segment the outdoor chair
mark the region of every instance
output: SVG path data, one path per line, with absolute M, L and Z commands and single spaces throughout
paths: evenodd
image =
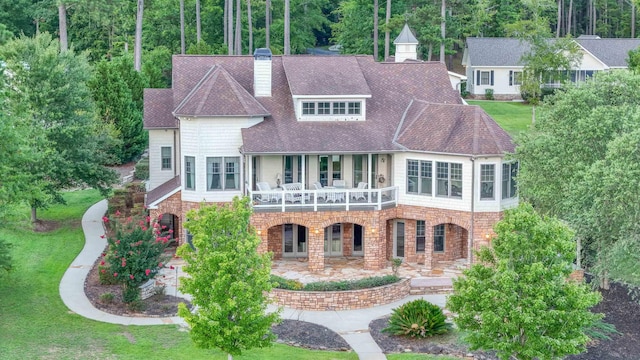
M 357 200 L 366 200 L 367 198 L 367 194 L 363 191 L 357 191 L 351 193 L 351 198 Z M 357 186 L 357 189 L 367 189 L 368 187 L 368 183 L 364 182 L 359 182 Z
M 318 199 L 322 199 L 326 201 L 326 193 L 324 192 L 319 191 L 320 189 L 321 191 L 323 187 L 321 183 L 319 182 L 315 182 L 313 185 L 315 189 L 316 190 L 317 190 L 316 194 L 316 198 Z
M 346 181 L 344 180 L 333 180 L 333 186 L 337 188 L 345 188 L 346 186 Z
M 286 183 L 288 184 L 283 184 L 282 187 L 285 191 L 285 201 L 293 203 L 298 202 L 302 202 L 303 196 L 302 192 L 303 188 L 301 183 Z M 296 192 L 296 191 L 300 191 L 301 192 Z
M 263 202 L 280 201 L 281 197 L 280 195 L 272 193 L 267 193 L 269 194 L 261 194 L 257 196 L 257 199 Z M 256 185 L 259 191 L 262 192 L 272 192 L 273 190 L 267 182 L 257 182 Z

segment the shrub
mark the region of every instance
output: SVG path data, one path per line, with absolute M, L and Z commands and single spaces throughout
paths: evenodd
M 136 163 L 134 175 L 135 179 L 142 180 L 147 180 L 149 177 L 149 159 L 147 158 L 142 158 Z
M 110 268 L 105 259 L 103 259 L 98 266 L 99 281 L 101 285 L 114 285 L 118 283 L 117 278 L 113 276 L 113 272 L 110 271 Z
M 488 88 L 486 89 L 485 90 L 485 99 L 488 100 L 494 100 L 494 90 L 492 88 Z
M 274 275 L 271 275 L 271 281 L 274 282 L 274 288 L 276 288 L 288 290 L 300 290 L 303 288 L 303 284 L 296 280 L 286 279 L 282 277 Z
M 389 326 L 381 331 L 396 335 L 424 338 L 430 336 L 443 334 L 447 332 L 451 329 L 451 324 L 446 322 L 446 317 L 438 306 L 434 305 L 423 299 L 418 299 L 404 304 L 393 310 L 389 322 Z
M 402 265 L 403 259 L 401 258 L 394 258 L 390 261 L 392 261 L 392 270 L 394 274 L 394 275 L 398 276 L 398 272 L 401 265 Z
M 112 231 L 108 237 L 109 249 L 103 260 L 107 264 L 113 277 L 117 279 L 117 282 L 123 285 L 123 302 L 128 303 L 138 300 L 140 296 L 139 286 L 155 276 L 168 258 L 163 252 L 172 240 L 169 235 L 162 236 L 163 231 L 157 221 L 152 223 L 149 217 L 137 219 L 130 217 L 121 222 L 118 218 L 121 214 L 117 211 L 112 218 L 103 217 L 103 221 L 110 224 Z
M 115 296 L 114 294 L 110 292 L 106 292 L 106 293 L 101 294 L 99 298 L 101 302 L 105 304 L 109 304 L 113 302 L 115 298 Z

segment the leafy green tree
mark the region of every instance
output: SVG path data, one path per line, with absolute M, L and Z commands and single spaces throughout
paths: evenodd
M 27 183 L 34 188 L 28 199 L 32 209 L 32 220 L 36 222 L 36 209 L 55 202 L 64 202 L 60 191 L 79 186 L 88 186 L 98 189 L 105 195 L 110 192 L 110 187 L 117 179 L 116 173 L 104 166 L 109 155 L 104 151 L 110 139 L 96 120 L 95 111 L 89 90 L 86 84 L 91 71 L 85 55 L 76 53 L 72 50 L 60 52 L 56 41 L 47 33 L 42 33 L 33 38 L 24 36 L 10 41 L 0 47 L 0 55 L 6 63 L 7 81 L 8 93 L 7 106 L 10 116 L 21 116 L 39 137 L 32 152 L 39 154 L 39 161 L 28 164 L 20 169 L 28 179 Z
M 466 333 L 465 337 L 473 349 L 495 350 L 500 359 L 560 359 L 569 354 L 576 354 L 584 351 L 589 338 L 584 331 L 601 319 L 602 315 L 592 313 L 588 310 L 600 301 L 600 294 L 592 291 L 584 284 L 569 279 L 575 254 L 575 245 L 572 231 L 557 219 L 542 217 L 536 213 L 530 204 L 521 203 L 518 208 L 505 211 L 504 219 L 495 225 L 496 236 L 493 240 L 491 248 L 483 247 L 477 254 L 479 262 L 464 272 L 464 276 L 454 280 L 454 294 L 448 298 L 447 307 L 458 315 L 453 319 L 457 326 Z
M 142 96 L 143 86 L 142 75 L 134 70 L 131 59 L 127 57 L 119 57 L 111 61 L 103 60 L 96 65 L 93 76 L 88 83 L 100 117 L 106 126 L 112 129 L 115 137 L 119 140 L 111 149 L 119 164 L 128 162 L 139 156 L 146 147 L 146 133 L 143 129 L 142 122 Z
M 629 51 L 627 61 L 629 69 L 635 72 L 636 73 L 640 73 L 640 48 L 636 48 L 638 49 L 631 50 Z
M 142 72 L 147 80 L 149 88 L 167 88 L 171 86 L 172 54 L 168 48 L 164 46 L 159 46 L 145 53 L 144 59 L 146 60 L 142 64 Z
M 266 313 L 267 293 L 271 290 L 270 273 L 271 263 L 270 254 L 260 254 L 256 251 L 260 241 L 250 223 L 252 211 L 249 197 L 240 198 L 236 197 L 232 203 L 215 206 L 203 206 L 197 210 L 191 210 L 187 215 L 188 220 L 184 226 L 193 236 L 192 242 L 195 250 L 185 243 L 178 249 L 178 253 L 183 257 L 187 264 L 183 270 L 191 276 L 181 280 L 180 290 L 193 295 L 193 304 L 199 309 L 193 314 L 184 305 L 180 305 L 179 313 L 190 326 L 191 336 L 197 347 L 208 348 L 217 348 L 231 355 L 239 355 L 246 349 L 270 346 L 275 337 L 270 330 L 279 317 L 277 313 Z
M 625 71 L 597 74 L 594 79 L 578 86 L 569 86 L 551 98 L 538 109 L 535 125 L 518 139 L 516 155 L 520 162 L 520 172 L 518 178 L 521 196 L 532 202 L 538 210 L 558 217 L 566 221 L 575 229 L 584 249 L 583 256 L 586 266 L 601 270 L 595 273 L 603 276 L 608 267 L 618 269 L 614 278 L 636 285 L 640 285 L 633 267 L 624 268 L 617 265 L 632 263 L 634 254 L 622 250 L 636 247 L 640 210 L 636 201 L 640 194 L 637 145 L 640 141 L 640 75 Z

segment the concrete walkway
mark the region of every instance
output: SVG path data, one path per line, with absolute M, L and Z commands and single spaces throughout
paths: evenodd
M 115 315 L 104 312 L 95 308 L 88 299 L 84 291 L 84 282 L 91 268 L 104 249 L 107 243 L 106 239 L 101 238 L 105 231 L 101 220 L 107 209 L 107 201 L 103 200 L 97 203 L 87 210 L 82 219 L 82 225 L 85 236 L 85 246 L 64 274 L 59 287 L 60 295 L 66 306 L 72 311 L 84 317 L 98 321 L 109 323 L 125 325 L 158 325 L 177 324 L 187 326 L 181 317 L 128 317 Z M 281 314 L 282 319 L 306 321 L 327 327 L 342 336 L 358 355 L 360 359 L 375 360 L 387 358 L 369 333 L 369 323 L 373 320 L 390 314 L 392 309 L 397 307 L 406 302 L 416 299 L 421 298 L 443 307 L 446 301 L 446 295 L 422 295 L 420 296 L 410 296 L 402 300 L 389 304 L 361 310 L 337 311 L 306 311 L 284 308 Z M 270 306 L 270 310 L 274 311 L 276 307 Z

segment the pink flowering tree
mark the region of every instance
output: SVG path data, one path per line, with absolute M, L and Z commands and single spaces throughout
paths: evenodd
M 157 221 L 152 222 L 149 216 L 145 218 L 135 218 L 129 217 L 123 220 L 118 217 L 119 213 L 117 211 L 114 218 L 103 217 L 103 220 L 111 229 L 107 238 L 108 242 L 108 250 L 101 265 L 109 264 L 108 270 L 117 282 L 123 285 L 123 302 L 129 303 L 139 300 L 140 296 L 139 286 L 153 278 L 164 265 L 170 256 L 163 254 L 167 246 L 173 241 L 169 233 L 162 229 Z

